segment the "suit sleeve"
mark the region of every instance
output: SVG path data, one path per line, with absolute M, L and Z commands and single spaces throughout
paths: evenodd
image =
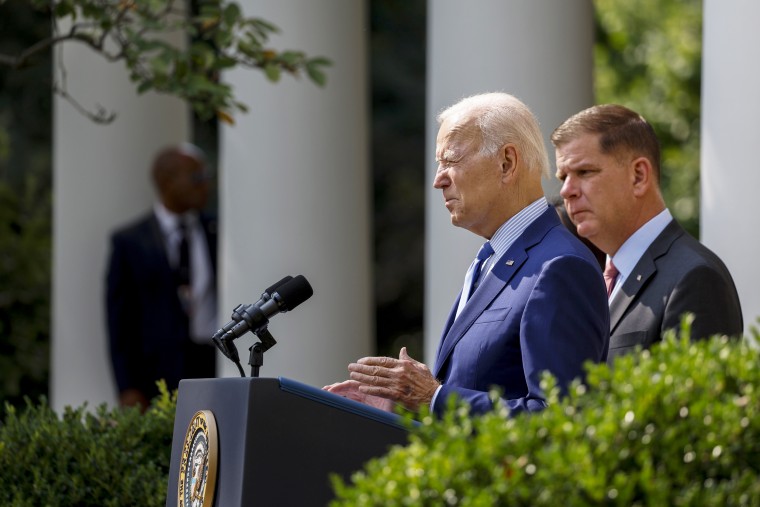
M 542 373 L 548 371 L 556 378 L 563 393 L 574 379 L 585 377 L 584 365 L 587 361 L 602 362 L 606 360 L 609 343 L 609 308 L 605 286 L 598 267 L 577 256 L 564 256 L 548 262 L 540 274 L 527 305 L 522 319 L 520 337 L 523 364 L 528 395 L 522 398 L 505 400 L 511 411 L 535 410 L 545 406 L 545 396 L 540 384 Z
M 695 317 L 691 328 L 691 339 L 707 338 L 715 334 L 740 335 L 743 331 L 742 315 L 735 287 L 729 275 L 724 274 L 705 263 L 689 271 L 676 285 L 670 296 L 665 308 L 661 332 L 674 328 L 679 330 L 682 316 L 687 312 L 693 313 Z
M 134 276 L 124 240 L 117 235 L 111 238 L 111 253 L 108 266 L 106 280 L 106 300 L 107 322 L 111 360 L 117 386 L 120 392 L 132 388 L 139 388 L 139 381 L 133 377 L 136 372 L 140 371 L 139 362 L 139 334 L 136 328 L 136 310 L 133 306 L 137 300 L 136 290 L 134 284 Z

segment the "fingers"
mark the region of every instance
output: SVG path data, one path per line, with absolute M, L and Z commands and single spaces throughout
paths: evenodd
M 398 359 L 387 357 L 366 357 L 348 365 L 350 381 L 354 382 L 353 392 L 366 396 L 376 397 L 400 403 L 410 409 L 415 410 L 422 404 L 429 403 L 439 383 L 433 376 L 425 364 L 415 360 L 409 355 L 406 347 L 401 347 Z
M 365 357 L 358 360 L 357 363 L 362 365 L 384 367 L 388 368 L 392 367 L 397 363 L 396 359 L 388 357 Z
M 352 393 L 358 392 L 359 383 L 355 381 L 351 380 L 347 380 L 342 382 L 336 383 L 323 387 L 323 390 L 336 394 L 346 396 Z
M 383 361 L 383 364 L 375 364 L 371 363 L 369 364 L 361 362 L 357 363 L 351 363 L 348 367 L 349 373 L 356 373 L 370 377 L 382 377 L 387 378 L 393 376 L 399 365 L 399 361 L 391 358 L 381 358 L 384 359 L 388 359 L 391 361 Z
M 349 378 L 352 380 L 365 385 L 388 387 L 394 383 L 394 377 L 391 370 L 384 369 L 376 374 L 363 373 L 362 371 L 350 371 Z

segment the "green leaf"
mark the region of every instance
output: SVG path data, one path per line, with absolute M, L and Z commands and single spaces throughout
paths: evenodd
M 324 87 L 326 83 L 326 74 L 316 65 L 312 65 L 311 63 L 306 66 L 307 74 L 312 81 L 320 87 Z
M 140 83 L 139 84 L 137 90 L 137 94 L 142 94 L 149 90 L 153 88 L 153 83 L 150 81 L 144 81 Z
M 224 23 L 229 26 L 234 26 L 240 17 L 241 15 L 241 10 L 239 6 L 235 3 L 231 2 L 224 8 L 223 15 Z
M 56 18 L 65 18 L 70 16 L 76 19 L 76 8 L 74 2 L 70 0 L 60 0 L 54 7 L 53 12 Z
M 268 63 L 270 64 L 265 65 L 264 70 L 266 77 L 271 81 L 275 82 L 279 81 L 281 72 L 280 67 L 273 63 Z

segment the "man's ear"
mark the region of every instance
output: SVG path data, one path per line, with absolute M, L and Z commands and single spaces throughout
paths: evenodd
M 638 157 L 631 162 L 633 178 L 633 184 L 634 194 L 637 198 L 643 196 L 655 183 L 654 169 L 650 161 L 645 157 Z
M 514 176 L 518 161 L 518 156 L 517 151 L 513 144 L 508 144 L 502 147 L 500 155 L 502 178 L 510 178 Z

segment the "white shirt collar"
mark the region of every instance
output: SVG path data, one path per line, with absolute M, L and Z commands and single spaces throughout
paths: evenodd
M 194 227 L 197 220 L 197 213 L 194 211 L 189 211 L 183 214 L 177 214 L 167 209 L 162 203 L 157 201 L 154 205 L 154 213 L 161 229 L 165 236 L 169 236 L 176 232 L 178 228 L 180 220 L 184 220 L 189 227 Z
M 632 272 L 635 266 L 652 243 L 672 220 L 672 216 L 667 208 L 661 212 L 646 223 L 625 241 L 612 258 L 613 263 L 620 273 L 610 298 L 612 299 L 624 281 Z
M 549 206 L 546 198 L 543 196 L 524 208 L 499 227 L 490 240 L 494 253 L 488 260 L 485 270 L 490 270 L 493 266 L 495 260 L 499 259 L 525 230 L 528 226 L 536 220 Z

